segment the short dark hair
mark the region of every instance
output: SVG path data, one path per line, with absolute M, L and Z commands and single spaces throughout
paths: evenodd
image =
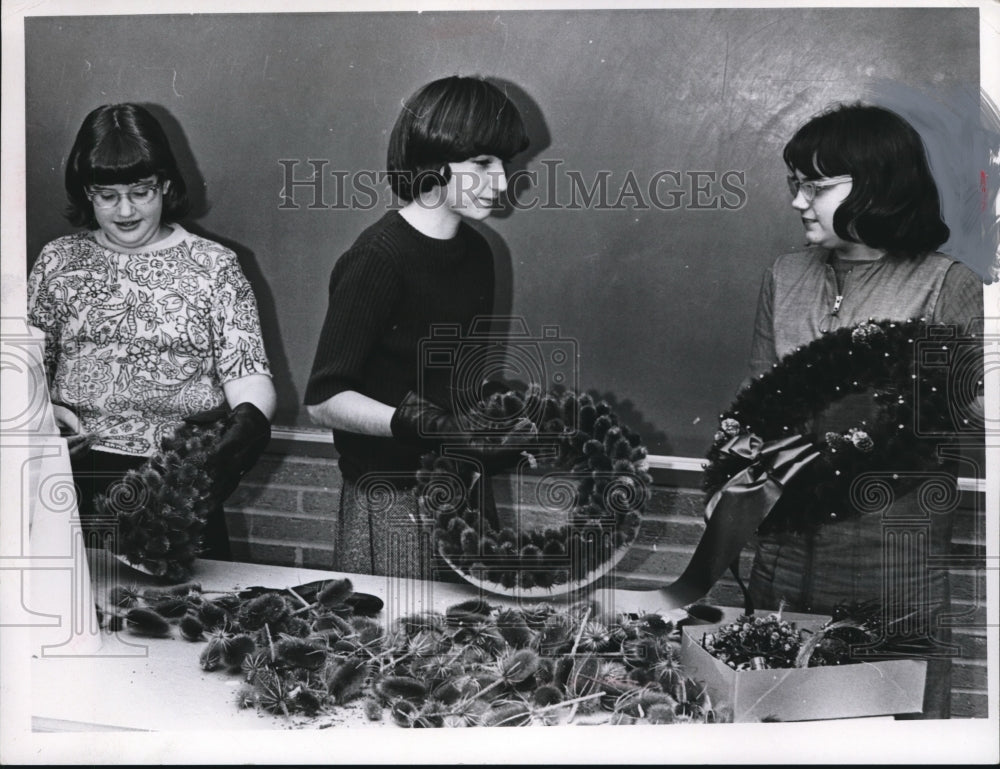
M 181 218 L 190 210 L 186 186 L 161 125 L 147 109 L 136 104 L 124 103 L 98 107 L 85 116 L 67 160 L 65 175 L 65 186 L 69 202 L 66 214 L 72 224 L 93 229 L 98 227 L 91 202 L 86 195 L 86 187 L 93 185 L 131 184 L 150 176 L 156 176 L 160 182 L 171 182 L 163 197 L 163 222 L 170 223 Z
M 401 200 L 410 201 L 436 186 L 447 183 L 448 171 L 443 175 L 438 171 L 449 162 L 460 162 L 479 155 L 493 155 L 505 161 L 527 148 L 529 141 L 519 110 L 501 89 L 481 78 L 453 76 L 440 79 L 423 86 L 404 105 L 391 133 L 387 157 L 387 171 L 392 190 Z
M 917 131 L 903 118 L 888 109 L 860 104 L 841 104 L 813 118 L 800 128 L 784 148 L 783 157 L 788 168 L 811 178 L 851 175 L 853 182 L 852 190 L 833 216 L 834 229 L 841 238 L 904 256 L 911 256 L 935 250 L 949 238 L 950 230 L 941 217 L 939 194 L 928 164 L 924 145 Z

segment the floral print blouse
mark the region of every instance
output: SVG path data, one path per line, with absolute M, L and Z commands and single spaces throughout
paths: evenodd
M 91 448 L 123 454 L 149 456 L 157 449 L 163 431 L 190 414 L 224 404 L 223 383 L 252 374 L 271 375 L 263 344 L 255 296 L 232 251 L 212 241 L 196 236 L 174 223 L 172 234 L 154 244 L 124 253 L 100 243 L 99 230 L 60 237 L 44 247 L 28 278 L 28 320 L 46 333 L 44 360 L 52 402 L 70 408 L 80 419 L 81 431 L 99 436 Z

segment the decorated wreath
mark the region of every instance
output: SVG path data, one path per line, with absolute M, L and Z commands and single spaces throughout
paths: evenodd
M 720 415 L 720 427 L 709 450 L 702 485 L 710 500 L 729 480 L 749 466 L 760 446 L 805 433 L 820 455 L 789 484 L 760 530 L 808 530 L 832 520 L 859 516 L 866 507 L 853 485 L 862 473 L 873 472 L 899 494 L 920 481 L 919 474 L 941 464 L 937 450 L 943 436 L 976 428 L 971 406 L 982 384 L 981 342 L 956 337 L 950 327 L 932 325 L 917 319 L 906 321 L 871 321 L 831 332 L 792 352 L 741 391 L 729 409 Z M 824 419 L 834 427 L 838 405 L 852 399 L 858 401 L 852 415 L 857 421 L 813 434 L 815 418 Z
M 212 489 L 213 481 L 209 468 L 213 458 L 213 449 L 226 426 L 225 419 L 206 425 L 182 423 L 164 435 L 158 451 L 136 470 L 130 470 L 105 493 L 94 498 L 97 515 L 116 521 L 116 536 L 109 537 L 106 544 L 115 555 L 138 569 L 171 582 L 180 582 L 190 578 L 194 561 L 201 551 L 202 535 L 207 518 L 213 507 Z
M 590 395 L 559 390 L 543 393 L 540 388 L 530 387 L 525 391 L 514 389 L 494 393 L 475 406 L 482 423 L 517 427 L 497 430 L 486 438 L 504 446 L 530 431 L 534 445 L 518 470 L 525 471 L 525 464 L 542 468 L 540 507 L 565 515 L 565 523 L 540 530 L 516 530 L 500 525 L 488 508 L 489 491 L 484 489 L 478 466 L 441 452 L 425 455 L 418 476 L 417 497 L 422 518 L 433 526 L 438 554 L 458 573 L 472 583 L 495 592 L 515 592 L 519 595 L 549 595 L 582 587 L 603 575 L 619 561 L 636 537 L 650 485 L 647 454 L 639 435 L 622 424 L 607 402 L 594 400 Z

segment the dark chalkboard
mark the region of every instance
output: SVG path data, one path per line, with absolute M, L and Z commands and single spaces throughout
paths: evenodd
M 26 22 L 27 237 L 29 265 L 46 241 L 70 231 L 63 217 L 62 167 L 80 120 L 102 102 L 137 101 L 152 106 L 168 128 L 199 204 L 187 225 L 236 249 L 257 293 L 280 398 L 279 425 L 310 428 L 300 403 L 325 309 L 327 277 L 335 260 L 390 203 L 382 172 L 387 138 L 402 99 L 431 79 L 452 73 L 489 75 L 505 83 L 528 119 L 534 145 L 520 161 L 519 209 L 490 220 L 484 229 L 498 253 L 498 308 L 523 320 L 528 336 L 577 351 L 578 386 L 609 398 L 626 420 L 642 430 L 654 454 L 700 457 L 744 372 L 759 281 L 772 258 L 801 244 L 800 224 L 789 208 L 779 150 L 800 122 L 831 103 L 881 94 L 904 114 L 926 103 L 978 103 L 979 35 L 976 9 L 841 9 L 365 13 L 28 18 Z M 317 168 L 323 190 L 300 184 Z M 954 229 L 961 211 L 945 207 Z

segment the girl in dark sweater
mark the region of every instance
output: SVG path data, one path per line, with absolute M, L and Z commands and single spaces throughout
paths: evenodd
M 487 242 L 464 221 L 482 221 L 490 215 L 508 186 L 503 163 L 525 149 L 529 142 L 518 110 L 496 86 L 476 77 L 448 77 L 423 86 L 404 106 L 393 129 L 388 152 L 388 172 L 393 192 L 405 204 L 366 229 L 334 266 L 329 285 L 329 303 L 305 397 L 311 419 L 333 430 L 343 482 L 335 548 L 336 568 L 351 572 L 415 577 L 427 575 L 429 553 L 418 536 L 416 501 L 412 489 L 421 454 L 447 439 L 461 439 L 461 429 L 454 417 L 453 367 L 429 365 L 421 357 L 421 343 L 441 328 L 457 329 L 456 346 L 460 346 L 474 319 L 492 314 L 494 281 L 493 256 Z

